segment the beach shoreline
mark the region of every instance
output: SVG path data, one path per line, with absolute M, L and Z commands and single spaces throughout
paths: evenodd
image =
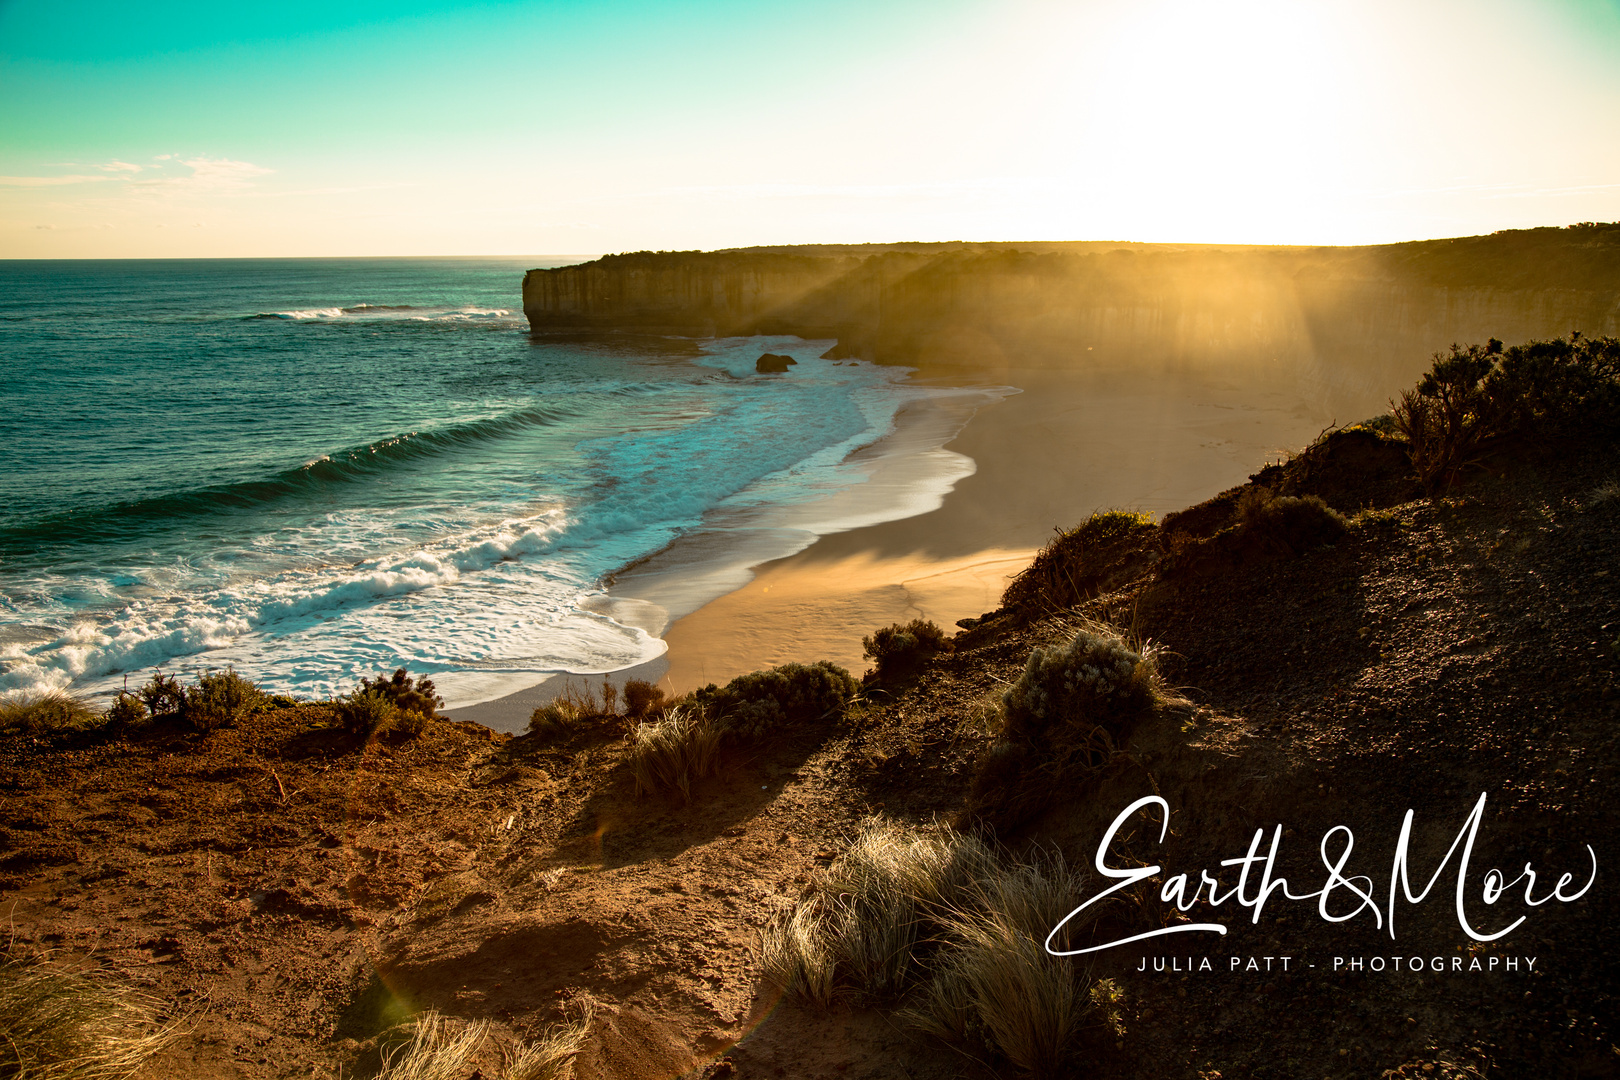
M 996 609 L 1005 586 L 1054 533 L 1101 509 L 1126 508 L 1163 516 L 1243 482 L 1258 468 L 1303 446 L 1331 420 L 1291 388 L 1192 379 L 1143 382 L 1112 372 L 1005 368 L 974 373 L 957 368 L 922 369 L 910 376 L 916 386 L 950 391 L 903 408 L 891 433 L 851 455 L 850 462 L 873 470 L 868 482 L 772 522 L 718 521 L 621 573 L 584 607 L 663 639 L 668 649 L 662 657 L 605 675 L 552 675 L 504 696 L 446 711 L 502 731 L 523 731 L 533 710 L 570 685 L 585 689 L 641 677 L 674 695 L 782 663 L 830 660 L 860 676 L 865 667 L 860 639 L 883 626 L 921 617 L 954 632 L 956 621 Z M 941 490 L 941 456 L 969 462 Z M 895 515 L 883 498 L 918 500 L 909 514 Z M 988 394 L 963 415 L 950 413 L 973 394 Z

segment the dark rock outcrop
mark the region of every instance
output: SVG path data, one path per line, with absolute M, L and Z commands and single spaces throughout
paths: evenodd
M 757 373 L 785 373 L 789 366 L 797 365 L 797 361 L 790 356 L 780 354 L 764 353 L 757 359 L 755 369 Z

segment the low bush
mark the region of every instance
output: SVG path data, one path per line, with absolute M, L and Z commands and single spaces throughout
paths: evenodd
M 624 716 L 634 721 L 639 721 L 662 709 L 665 701 L 665 694 L 659 687 L 645 680 L 630 679 L 623 686 Z
M 369 737 L 387 730 L 394 722 L 399 713 L 397 707 L 385 694 L 362 688 L 334 701 L 334 711 L 341 726 L 349 733 L 361 737 Z
M 1083 524 L 1061 532 L 1035 558 L 1011 583 L 1002 596 L 1003 607 L 1030 616 L 1065 610 L 1118 585 L 1151 562 L 1157 553 L 1157 528 L 1149 515 L 1124 510 L 1093 513 Z
M 373 679 L 362 678 L 360 692 L 378 693 L 385 697 L 402 713 L 415 712 L 431 720 L 444 705 L 444 699 L 437 694 L 433 682 L 426 675 L 412 678 L 405 668 L 400 667 L 387 677 L 380 675 Z
M 825 660 L 808 665 L 794 663 L 737 677 L 723 688 L 711 684 L 695 692 L 691 700 L 724 729 L 746 739 L 763 738 L 789 724 L 803 723 L 822 718 L 842 710 L 857 691 L 858 685 L 845 669 Z
M 0 1076 L 31 1080 L 108 1080 L 131 1075 L 174 1038 L 176 1030 L 158 1025 L 151 1000 L 108 979 L 13 958 L 0 964 Z
M 1019 678 L 1003 695 L 1005 739 L 1048 745 L 1090 744 L 1097 729 L 1117 738 L 1131 721 L 1153 705 L 1158 697 L 1157 667 L 1152 651 L 1132 649 L 1116 631 L 1094 623 L 1078 631 L 1065 646 L 1033 649 Z
M 949 642 L 943 630 L 933 622 L 917 619 L 905 624 L 895 624 L 878 630 L 863 639 L 863 657 L 876 663 L 873 675 L 879 680 L 886 681 L 903 680 L 914 675 L 928 659 L 949 647 Z
M 688 706 L 674 706 L 657 719 L 644 721 L 631 732 L 630 760 L 638 794 L 671 789 L 679 792 L 683 802 L 690 801 L 692 784 L 716 771 L 719 763 L 721 731 L 700 709 Z
M 586 721 L 613 715 L 611 708 L 600 701 L 589 685 L 578 687 L 571 681 L 567 681 L 558 696 L 531 712 L 529 731 L 547 742 L 559 741 L 570 736 Z
M 1344 516 L 1330 507 L 1318 496 L 1274 496 L 1267 488 L 1255 487 L 1246 492 L 1237 505 L 1238 524 L 1251 542 L 1266 554 L 1278 557 L 1291 557 L 1319 547 L 1337 542 L 1348 530 L 1350 524 Z
M 24 695 L 0 702 L 0 731 L 15 730 L 33 734 L 41 734 L 52 731 L 94 727 L 102 721 L 102 716 L 84 701 L 61 691 L 47 691 L 40 693 Z
M 254 683 L 239 675 L 231 667 L 221 671 L 210 671 L 200 676 L 195 686 L 183 691 L 180 714 L 196 731 L 205 732 L 235 725 L 265 703 L 265 696 Z
M 1507 348 L 1494 338 L 1485 345 L 1452 346 L 1449 354 L 1435 354 L 1431 368 L 1415 387 L 1393 404 L 1394 424 L 1408 441 L 1413 467 L 1431 497 L 1454 485 L 1465 470 L 1475 465 L 1492 444 L 1508 436 L 1567 438 L 1596 434 L 1609 437 L 1620 430 L 1620 340 L 1611 337 L 1585 338 L 1573 333 L 1568 338 L 1537 341 Z
M 125 730 L 141 723 L 147 719 L 148 710 L 140 698 L 126 690 L 120 690 L 108 708 L 106 716 L 109 726 L 116 730 Z
M 185 691 L 175 676 L 165 676 L 159 671 L 155 671 L 152 677 L 138 692 L 138 696 L 150 714 L 154 717 L 178 714 L 184 707 L 186 698 Z

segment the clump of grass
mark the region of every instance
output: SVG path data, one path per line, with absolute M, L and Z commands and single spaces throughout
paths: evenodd
M 690 801 L 692 785 L 715 771 L 719 763 L 721 731 L 700 708 L 676 705 L 670 708 L 658 718 L 641 722 L 631 733 L 630 761 L 638 794 L 673 789 L 679 793 L 683 802 Z
M 415 1018 L 410 1025 L 408 1039 L 382 1051 L 382 1066 L 374 1080 L 463 1080 L 474 1072 L 473 1060 L 488 1034 L 488 1024 L 482 1021 L 456 1025 L 434 1010 L 427 1010 Z
M 572 1060 L 584 1046 L 595 1014 L 595 1004 L 590 998 L 582 998 L 579 1018 L 571 1022 L 548 1027 L 539 1038 L 507 1049 L 503 1056 L 502 1080 L 552 1080 L 572 1074 Z
M 209 671 L 200 676 L 195 686 L 183 692 L 183 702 L 179 712 L 196 731 L 207 732 L 234 725 L 260 707 L 265 702 L 265 696 L 255 684 L 228 668 L 223 671 Z
M 0 731 L 15 730 L 30 734 L 41 734 L 52 731 L 87 728 L 99 724 L 103 718 L 96 710 L 80 699 L 61 691 L 54 690 L 22 695 L 0 702 Z
M 382 1067 L 374 1080 L 466 1080 L 468 1076 L 482 1075 L 476 1067 L 477 1057 L 490 1035 L 488 1022 L 456 1022 L 431 1009 L 416 1016 L 403 1033 L 405 1037 L 382 1052 Z M 538 1039 L 504 1048 L 498 1080 L 557 1080 L 572 1073 L 571 1061 L 583 1046 L 596 1009 L 587 998 L 577 1021 L 548 1027 Z
M 1090 1010 L 1091 998 L 1069 958 L 1052 956 L 1044 950 L 1047 933 L 1072 910 L 1083 883 L 1056 857 L 1002 869 L 981 879 L 968 903 L 954 908 L 946 921 L 947 948 L 938 961 L 920 1004 L 906 1014 L 924 1032 L 946 1040 L 990 1050 L 1022 1070 L 1037 1076 L 1061 1075 L 1082 1017 Z
M 630 679 L 623 686 L 624 716 L 633 721 L 639 721 L 662 709 L 665 701 L 665 695 L 662 689 L 650 682 L 638 679 Z
M 1061 531 L 1009 585 L 1002 596 L 1003 607 L 1030 616 L 1065 610 L 1103 592 L 1151 556 L 1156 547 L 1157 528 L 1148 514 L 1118 510 L 1093 513 L 1086 521 L 1070 529 Z
M 847 670 L 826 660 L 807 665 L 793 663 L 740 676 L 723 687 L 710 684 L 691 695 L 693 702 L 718 721 L 721 727 L 745 739 L 765 738 L 791 724 L 804 723 L 829 716 L 842 710 L 857 692 L 858 686 Z
M 176 1029 L 158 1024 L 152 1002 L 136 992 L 106 980 L 17 958 L 0 963 L 0 1075 L 25 1080 L 119 1080 L 132 1074 L 176 1036 Z
M 558 695 L 550 701 L 534 710 L 530 717 L 529 731 L 547 741 L 557 741 L 569 737 L 584 721 L 613 715 L 612 711 L 600 700 L 590 686 L 579 687 L 569 680 Z
M 1620 505 L 1620 480 L 1611 479 L 1596 486 L 1588 495 L 1587 506 L 1591 507 Z
M 938 928 L 941 915 L 960 899 L 995 862 L 994 854 L 977 838 L 943 829 L 911 833 L 896 823 L 877 820 L 864 825 L 841 856 L 813 884 L 806 898 L 767 929 L 763 951 L 766 976 L 786 992 L 823 1006 L 839 996 L 860 1000 L 887 997 L 901 991 L 917 974 L 922 945 Z
M 943 630 L 931 621 L 916 619 L 904 624 L 894 624 L 876 631 L 862 640 L 864 658 L 874 661 L 875 669 L 868 675 L 882 681 L 903 680 L 914 675 L 928 659 L 949 647 L 949 642 Z

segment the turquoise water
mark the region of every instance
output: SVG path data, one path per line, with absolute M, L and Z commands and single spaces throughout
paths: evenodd
M 817 359 L 827 345 L 788 338 L 563 343 L 531 338 L 519 309 L 524 260 L 355 259 L 0 263 L 0 443 L 6 454 L 0 514 L 0 694 L 60 687 L 102 694 L 155 668 L 192 672 L 229 664 L 273 689 L 304 694 L 340 693 L 362 676 L 401 665 L 438 676 L 454 705 L 524 673 L 609 671 L 659 655 L 662 641 L 581 607 L 607 574 L 700 528 L 710 515 L 767 512 L 863 481 L 844 458 L 891 429 L 897 409 L 917 395 L 897 370 Z M 765 350 L 792 354 L 800 363 L 786 376 L 756 376 L 752 362 Z

